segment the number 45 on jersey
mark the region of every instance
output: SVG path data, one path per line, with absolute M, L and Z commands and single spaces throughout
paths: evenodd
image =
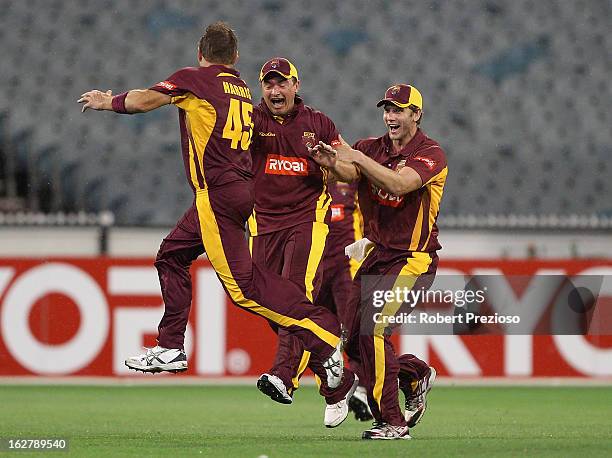
M 226 123 L 223 130 L 223 138 L 231 140 L 231 149 L 238 149 L 238 144 L 240 141 L 240 150 L 247 150 L 251 142 L 253 126 L 251 116 L 253 109 L 253 104 L 233 98 L 230 98 L 230 103 Z M 245 126 L 248 129 L 244 130 Z

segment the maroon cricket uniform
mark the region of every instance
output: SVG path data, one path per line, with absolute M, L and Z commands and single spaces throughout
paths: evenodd
M 363 222 L 357 199 L 357 183 L 348 184 L 341 182 L 335 182 L 329 185 L 330 193 L 332 197 L 331 214 L 329 241 L 325 256 L 325 259 L 332 259 L 341 257 L 345 258 L 344 248 L 362 237 L 363 227 L 362 229 Z
M 235 304 L 285 328 L 308 348 L 323 358 L 330 355 L 339 341 L 339 325 L 336 318 L 325 308 L 312 305 L 296 285 L 264 269 L 252 262 L 245 237 L 245 224 L 253 209 L 253 186 L 250 169 L 251 163 L 249 151 L 252 131 L 252 106 L 250 90 L 237 71 L 220 65 L 213 65 L 208 67 L 188 68 L 180 70 L 150 89 L 172 96 L 172 103 L 179 108 L 182 150 L 187 177 L 195 194 L 194 206 L 189 209 L 162 243 L 155 264 L 158 270 L 166 311 L 159 325 L 159 345 L 168 348 L 182 348 L 191 302 L 191 280 L 188 266 L 205 251 L 227 293 Z
M 421 188 L 403 196 L 395 196 L 380 189 L 365 177 L 361 178 L 359 185 L 359 204 L 364 217 L 365 235 L 376 244 L 362 264 L 355 277 L 348 308 L 353 314 L 347 351 L 352 358 L 361 360 L 364 383 L 368 390 L 368 400 L 375 419 L 397 426 L 406 426 L 398 400 L 398 377 L 402 388 L 410 390 L 410 382 L 428 374 L 429 368 L 426 363 L 412 355 L 396 356 L 390 337 L 389 329 L 374 323 L 372 315 L 361 310 L 368 301 L 362 302 L 362 298 L 370 296 L 374 290 L 388 290 L 397 286 L 426 289 L 430 287 L 436 271 L 438 258 L 435 251 L 440 248 L 437 237 L 436 221 L 448 170 L 444 151 L 418 128 L 417 133 L 399 153 L 394 152 L 388 134 L 382 137 L 358 141 L 353 147 L 387 168 L 398 171 L 403 167 L 411 167 L 420 175 L 423 184 Z M 399 304 L 387 303 L 380 312 L 387 315 L 394 315 L 398 310 Z M 368 276 L 367 290 L 362 280 L 364 276 Z
M 187 179 L 194 192 L 213 186 L 218 186 L 227 182 L 252 177 L 252 162 L 250 154 L 242 154 L 251 138 L 251 120 L 245 118 L 242 125 L 240 110 L 244 109 L 246 114 L 252 113 L 251 93 L 237 71 L 218 65 L 207 67 L 191 67 L 183 68 L 150 89 L 172 96 L 172 103 L 179 108 L 179 120 L 181 135 L 181 148 Z M 236 115 L 241 124 L 228 125 L 236 120 Z M 190 121 L 192 130 L 187 129 Z M 206 169 L 206 180 L 203 176 Z
M 281 230 L 301 223 L 328 222 L 328 210 L 331 200 L 327 188 L 325 172 L 309 155 L 306 145 L 315 146 L 320 140 L 334 145 L 338 144 L 339 134 L 334 124 L 326 115 L 306 105 L 300 97 L 296 94 L 294 111 L 281 118 L 272 114 L 263 100 L 253 111 L 254 137 L 252 146 L 253 168 L 255 176 L 255 196 L 254 217 L 248 222 L 251 235 L 259 235 Z
M 322 279 L 320 264 L 326 245 L 331 197 L 328 192 L 326 173 L 309 155 L 307 145 L 313 146 L 320 141 L 337 144 L 339 134 L 333 122 L 322 113 L 304 104 L 303 100 L 296 94 L 294 111 L 284 116 L 274 116 L 263 100 L 253 110 L 254 136 L 252 147 L 253 168 L 255 185 L 255 202 L 253 214 L 249 220 L 251 251 L 254 261 L 270 270 L 295 283 L 310 301 L 316 302 Z M 300 341 L 285 331 L 273 326 L 279 337 L 278 348 L 273 366 L 268 372 L 279 377 L 285 384 L 289 393 L 298 388 L 300 375 L 308 366 L 320 377 L 322 369 L 320 362 L 306 352 Z M 323 385 L 322 394 L 328 398 L 333 394 Z
M 290 279 L 300 286 L 310 300 L 316 299 L 321 277 L 317 270 L 325 247 L 330 211 L 331 197 L 328 191 L 326 173 L 309 155 L 307 145 L 313 145 L 321 141 L 337 144 L 339 134 L 333 122 L 324 114 L 304 104 L 302 99 L 296 95 L 294 111 L 282 117 L 274 116 L 263 101 L 253 111 L 254 137 L 252 145 L 253 171 L 255 178 L 255 202 L 253 215 L 249 220 L 253 259 L 286 278 Z
M 423 182 L 423 187 L 402 197 L 398 197 L 381 190 L 367 180 L 361 180 L 359 187 L 359 201 L 364 220 L 366 237 L 387 249 L 411 251 L 434 252 L 441 248 L 437 238 L 438 230 L 436 221 L 447 172 L 445 155 L 439 145 L 418 129 L 414 137 L 399 154 L 394 154 L 388 134 L 380 138 L 361 140 L 353 147 L 363 152 L 380 164 L 397 171 L 406 166 L 413 168 L 420 176 Z
M 346 325 L 347 317 L 346 305 L 352 284 L 352 279 L 358 267 L 358 263 L 348 258 L 344 252 L 345 247 L 362 238 L 362 219 L 357 200 L 357 183 L 350 184 L 339 182 L 328 185 L 332 196 L 330 231 L 328 237 L 326 249 L 322 264 L 323 277 L 321 289 L 319 296 L 319 302 L 331 308 L 335 311 L 341 322 Z

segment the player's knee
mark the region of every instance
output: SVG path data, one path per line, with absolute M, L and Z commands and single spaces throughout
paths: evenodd
M 169 254 L 167 250 L 165 249 L 164 244 L 165 243 L 162 243 L 157 253 L 156 258 L 154 264 L 157 269 L 162 268 L 165 264 L 168 258 L 169 258 Z
M 158 271 L 169 269 L 178 269 L 182 270 L 187 269 L 190 267 L 192 260 L 182 254 L 165 249 L 164 243 L 162 244 L 157 254 L 154 264 Z

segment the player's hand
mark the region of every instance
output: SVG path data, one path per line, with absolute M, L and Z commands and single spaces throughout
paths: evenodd
M 83 103 L 82 112 L 83 112 L 90 108 L 94 110 L 112 110 L 112 91 L 108 89 L 105 93 L 98 90 L 91 90 L 81 95 L 80 99 L 76 102 Z
M 342 144 L 336 146 L 337 159 L 346 162 L 350 162 L 348 163 L 354 162 L 355 158 L 355 150 L 352 149 L 351 146 L 344 142 L 340 143 Z
M 337 157 L 337 153 L 332 146 L 320 141 L 318 144 L 313 147 L 308 147 L 309 153 L 315 162 L 320 165 L 329 168 L 334 168 L 336 164 Z

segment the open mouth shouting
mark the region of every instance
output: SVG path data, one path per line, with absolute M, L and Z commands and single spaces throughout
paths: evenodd
M 270 97 L 270 102 L 272 106 L 275 110 L 281 110 L 286 107 L 285 106 L 285 97 L 281 96 L 272 96 L 274 97 Z
M 389 130 L 389 134 L 391 135 L 395 135 L 399 133 L 400 127 L 400 125 L 396 123 L 388 123 L 387 125 Z

